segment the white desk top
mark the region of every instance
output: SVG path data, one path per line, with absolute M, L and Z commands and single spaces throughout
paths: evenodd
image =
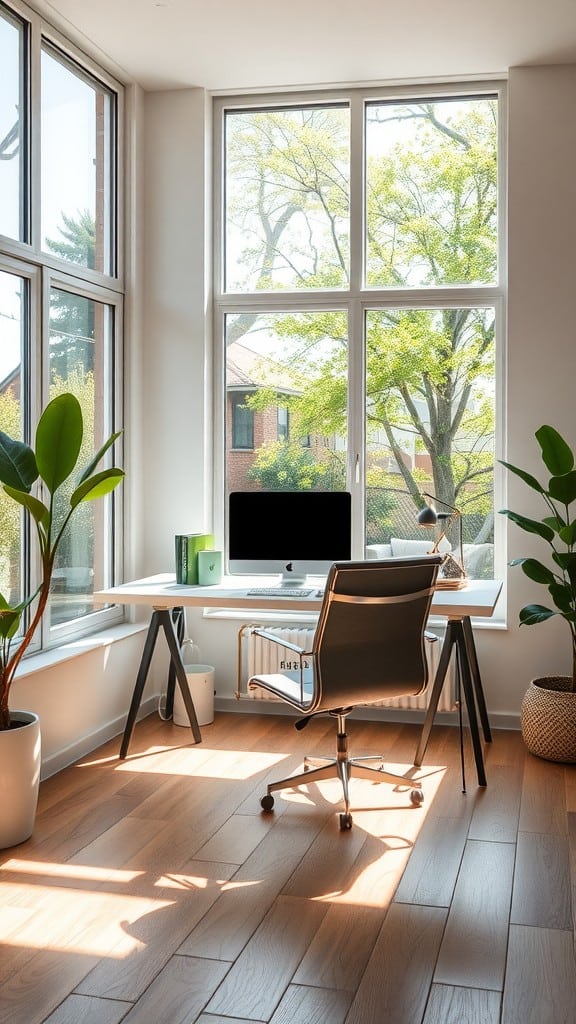
M 176 584 L 174 574 L 165 573 L 141 579 L 94 593 L 94 600 L 125 604 L 142 604 L 157 608 L 169 608 L 183 606 L 225 607 L 264 610 L 319 611 L 322 601 L 316 595 L 316 590 L 324 585 L 324 580 L 311 582 L 312 592 L 309 597 L 249 596 L 247 591 L 256 587 L 273 587 L 277 582 L 276 578 L 266 577 L 224 577 L 220 585 L 200 586 Z M 432 603 L 432 614 L 451 618 L 474 617 L 492 617 L 503 583 L 498 580 L 468 580 L 464 589 L 455 591 L 435 591 Z

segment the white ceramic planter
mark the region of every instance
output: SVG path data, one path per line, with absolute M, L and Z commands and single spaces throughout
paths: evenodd
M 23 711 L 15 711 L 10 713 L 14 725 L 8 730 L 0 730 L 0 850 L 22 843 L 31 836 L 34 826 L 38 797 L 41 763 L 41 750 L 40 721 L 35 713 Z

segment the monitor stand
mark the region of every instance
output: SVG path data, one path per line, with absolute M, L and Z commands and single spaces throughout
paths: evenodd
M 278 585 L 281 587 L 296 587 L 303 586 L 307 583 L 307 578 L 305 574 L 300 574 L 284 570 L 281 574 L 278 580 Z

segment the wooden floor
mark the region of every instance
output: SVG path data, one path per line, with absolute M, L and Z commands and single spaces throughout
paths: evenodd
M 526 754 L 519 734 L 499 730 L 486 748 L 488 788 L 478 789 L 472 764 L 467 767 L 468 794 L 461 794 L 458 730 L 436 725 L 422 770 L 411 769 L 418 736 L 416 726 L 350 720 L 351 753 L 384 751 L 391 770 L 420 775 L 426 800 L 421 808 L 411 808 L 406 788 L 352 781 L 354 824 L 350 832 L 339 832 L 340 784 L 332 781 L 277 795 L 274 814 L 262 814 L 259 803 L 266 782 L 298 769 L 303 753 L 332 752 L 333 721 L 320 717 L 299 733 L 285 717 L 218 714 L 213 725 L 203 727 L 203 744 L 190 744 L 190 732 L 152 716 L 138 725 L 126 762 L 118 762 L 118 739 L 42 784 L 37 826 L 31 841 L 0 853 L 0 1024 L 240 1024 L 574 1024 L 576 1020 L 576 974 L 572 909 L 576 868 L 576 766 L 553 765 Z

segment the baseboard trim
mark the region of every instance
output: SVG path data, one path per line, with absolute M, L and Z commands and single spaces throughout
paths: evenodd
M 215 710 L 241 714 L 284 715 L 294 717 L 296 711 L 282 701 L 229 697 L 215 697 Z M 355 710 L 350 717 L 361 720 L 378 721 L 388 721 L 423 724 L 426 711 L 407 709 L 372 707 L 366 706 Z M 520 713 L 514 714 L 497 712 L 489 714 L 490 727 L 494 729 L 520 730 Z M 458 726 L 458 719 L 456 711 L 451 712 L 437 712 L 435 722 L 442 725 Z
M 103 725 L 89 734 L 81 736 L 78 740 L 42 761 L 41 776 L 41 782 L 79 760 L 113 738 L 122 734 L 126 724 L 126 715 L 122 715 L 110 722 Z M 142 702 L 137 716 L 139 720 L 146 717 L 156 711 L 158 706 L 158 695 L 154 695 Z

